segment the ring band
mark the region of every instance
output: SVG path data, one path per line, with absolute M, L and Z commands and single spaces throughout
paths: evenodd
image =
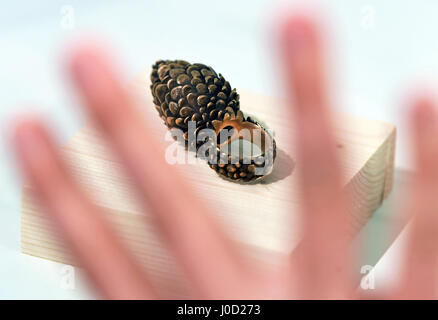
M 242 112 L 239 110 L 237 116 L 232 112 L 227 113 L 222 121 L 218 120 L 213 121 L 213 124 L 217 138 L 224 128 L 232 128 L 234 132 L 230 138 L 223 142 L 217 145 L 217 160 L 214 164 L 209 160 L 209 166 L 219 174 L 234 181 L 248 182 L 260 179 L 267 175 L 272 171 L 274 162 L 276 155 L 276 144 L 274 139 L 270 133 L 257 122 L 250 117 L 244 118 Z M 256 145 L 261 150 L 261 154 L 255 155 L 251 153 L 248 155 L 243 154 L 240 149 L 238 155 L 229 154 L 222 151 L 224 147 L 229 147 L 235 140 L 246 140 L 252 145 Z

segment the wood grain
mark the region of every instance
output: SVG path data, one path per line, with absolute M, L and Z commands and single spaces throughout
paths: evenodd
M 241 97 L 241 109 L 247 114 L 251 114 L 275 131 L 278 153 L 273 173 L 259 183 L 246 185 L 234 183 L 222 179 L 202 161 L 194 164 L 178 165 L 184 176 L 194 185 L 197 197 L 206 202 L 211 209 L 208 213 L 217 219 L 235 240 L 243 245 L 250 256 L 263 261 L 271 260 L 272 255 L 290 253 L 300 240 L 299 215 L 300 201 L 297 188 L 297 174 L 301 165 L 296 160 L 292 123 L 285 117 L 286 103 L 281 100 L 239 90 Z M 90 125 L 85 125 L 62 149 L 62 154 L 70 165 L 72 172 L 96 204 L 106 209 L 110 219 L 126 244 L 153 277 L 158 290 L 173 297 L 185 297 L 187 293 L 185 279 L 154 227 L 153 218 L 146 209 L 140 207 L 135 197 L 130 181 L 98 132 Z M 354 198 L 354 206 L 351 210 L 351 233 L 356 233 L 392 190 L 396 127 L 385 123 L 361 118 L 333 111 L 332 117 L 345 180 L 345 190 Z M 76 264 L 73 258 L 35 197 L 31 186 L 23 185 L 21 232 L 22 252 L 28 254 L 69 264 Z M 169 145 L 174 142 L 164 141 L 166 130 L 151 103 L 147 73 L 143 73 L 134 83 L 133 91 L 139 98 L 139 106 L 145 110 L 145 116 L 158 138 Z M 198 162 L 190 153 L 189 159 Z

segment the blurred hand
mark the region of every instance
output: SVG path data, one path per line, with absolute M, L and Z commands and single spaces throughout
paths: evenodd
M 294 17 L 285 22 L 280 44 L 285 72 L 291 99 L 290 109 L 294 116 L 301 167 L 300 180 L 304 202 L 304 236 L 299 246 L 292 254 L 282 272 L 261 273 L 242 258 L 236 246 L 209 218 L 206 207 L 194 197 L 192 189 L 164 159 L 160 142 L 155 140 L 140 111 L 118 80 L 109 58 L 92 46 L 77 48 L 69 64 L 69 72 L 84 101 L 84 107 L 94 121 L 99 125 L 131 176 L 145 204 L 156 217 L 160 231 L 168 242 L 191 284 L 195 298 L 245 299 L 250 298 L 358 298 L 353 274 L 349 240 L 346 233 L 348 200 L 341 191 L 341 172 L 336 156 L 329 117 L 329 102 L 326 90 L 320 34 L 312 22 L 302 17 Z M 13 145 L 24 173 L 35 187 L 40 198 L 61 230 L 76 256 L 103 297 L 115 299 L 136 298 L 148 299 L 161 298 L 153 290 L 146 276 L 112 231 L 101 210 L 93 205 L 81 189 L 75 184 L 59 154 L 51 136 L 44 124 L 33 118 L 15 123 Z M 413 153 L 418 167 L 409 197 L 402 207 L 409 213 L 415 214 L 412 236 L 409 243 L 405 270 L 398 289 L 391 298 L 435 298 L 438 244 L 438 203 L 436 199 L 438 188 L 438 119 L 432 102 L 426 97 L 413 102 L 411 120 L 412 127 Z

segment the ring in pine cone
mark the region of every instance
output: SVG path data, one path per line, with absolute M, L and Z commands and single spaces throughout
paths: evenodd
M 223 163 L 214 164 L 209 161 L 210 166 L 220 174 L 231 179 L 241 181 L 249 181 L 254 180 L 270 172 L 275 158 L 275 142 L 272 136 L 256 122 L 249 117 L 245 120 L 240 108 L 239 97 L 235 89 L 231 89 L 230 85 L 221 74 L 217 74 L 211 67 L 199 63 L 191 64 L 182 60 L 159 60 L 152 66 L 151 81 L 151 88 L 154 104 L 160 116 L 168 128 L 180 128 L 183 132 L 187 147 L 189 141 L 188 137 L 189 121 L 193 121 L 196 125 L 196 132 L 205 129 L 213 129 L 218 136 L 220 130 L 215 129 L 221 127 L 220 123 L 231 124 L 221 128 L 230 127 L 239 130 L 244 128 L 251 131 L 258 130 L 262 132 L 261 136 L 266 145 L 261 146 L 264 154 L 253 157 L 248 165 L 246 157 L 245 164 L 233 159 L 233 163 L 223 166 Z M 222 156 L 219 148 L 217 156 Z M 270 169 L 264 171 L 256 168 Z
M 212 161 L 209 158 L 209 166 L 219 174 L 235 181 L 250 182 L 268 175 L 272 170 L 276 154 L 276 145 L 275 141 L 269 132 L 263 128 L 260 124 L 248 117 L 245 120 L 241 111 L 238 111 L 236 116 L 231 112 L 225 115 L 223 120 L 212 120 L 218 140 L 217 145 L 217 161 Z M 221 141 L 221 133 L 225 128 L 233 133 L 228 139 Z M 245 140 L 249 142 L 248 146 L 252 146 L 249 152 L 245 154 L 245 147 L 240 145 L 240 140 Z M 232 149 L 232 143 L 237 141 L 239 142 L 239 148 L 236 155 Z M 260 151 L 260 154 L 254 154 L 251 149 L 256 144 Z M 226 152 L 222 151 L 226 148 Z

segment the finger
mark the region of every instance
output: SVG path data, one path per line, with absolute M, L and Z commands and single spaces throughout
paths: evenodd
M 304 234 L 303 239 L 293 256 L 297 264 L 302 284 L 303 294 L 307 297 L 331 298 L 336 297 L 345 297 L 352 287 L 349 278 L 349 267 L 351 263 L 347 246 L 347 209 L 346 202 L 341 192 L 341 173 L 335 150 L 329 118 L 328 101 L 326 90 L 321 36 L 312 22 L 306 17 L 293 17 L 287 20 L 282 31 L 281 45 L 285 74 L 291 96 L 299 153 L 300 181 L 303 203 Z
M 414 105 L 410 121 L 412 129 L 413 145 L 412 145 L 417 169 L 410 192 L 410 199 L 405 207 L 409 214 L 413 215 L 411 239 L 410 237 L 404 267 L 401 297 L 405 298 L 426 299 L 436 299 L 436 294 L 438 263 L 438 169 L 438 116 L 433 103 L 430 98 L 425 97 L 417 100 Z
M 18 122 L 15 129 L 13 139 L 13 146 L 23 170 L 43 204 L 47 207 L 48 211 L 60 228 L 64 237 L 71 246 L 80 263 L 87 271 L 98 290 L 107 298 L 122 299 L 155 298 L 142 272 L 110 229 L 101 212 L 91 204 L 75 185 L 71 178 L 67 173 L 49 134 L 43 126 L 36 120 L 27 120 Z
M 199 293 L 207 297 L 223 297 L 238 296 L 244 293 L 245 286 L 241 285 L 246 277 L 234 246 L 224 235 L 208 214 L 213 209 L 204 207 L 195 197 L 190 187 L 179 175 L 176 169 L 165 162 L 163 145 L 153 137 L 140 111 L 120 84 L 106 57 L 95 48 L 81 48 L 74 54 L 71 64 L 73 79 L 84 99 L 86 109 L 101 127 L 116 150 L 144 197 L 145 204 L 157 218 L 157 222 Z

